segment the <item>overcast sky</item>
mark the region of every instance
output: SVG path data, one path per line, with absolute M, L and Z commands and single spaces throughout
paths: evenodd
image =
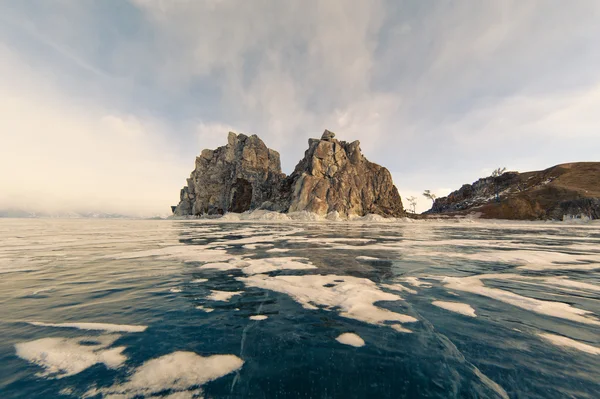
M 281 152 L 283 172 L 289 173 L 303 155 L 309 137 L 319 137 L 326 127 L 347 141 L 358 139 L 367 158 L 390 169 L 402 197 L 418 196 L 420 211 L 431 205 L 420 193 L 427 188 L 442 196 L 502 166 L 519 171 L 542 169 L 563 162 L 600 160 L 600 0 L 433 1 L 267 0 L 238 1 L 216 0 L 21 0 L 0 2 L 0 208 L 14 207 L 44 210 L 106 211 L 143 215 L 170 213 L 201 149 L 225 145 L 228 130 L 259 135 L 269 147 Z

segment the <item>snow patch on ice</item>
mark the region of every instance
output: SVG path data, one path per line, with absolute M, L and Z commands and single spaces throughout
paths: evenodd
M 275 258 L 266 258 L 256 259 L 244 258 L 240 260 L 233 260 L 227 263 L 209 263 L 199 267 L 202 269 L 212 269 L 224 271 L 231 270 L 242 270 L 244 273 L 249 275 L 284 270 L 305 270 L 314 269 L 317 267 L 309 263 L 307 258 L 295 257 L 277 257 Z
M 124 347 L 107 348 L 117 340 L 120 336 L 102 336 L 98 337 L 68 338 L 45 338 L 33 341 L 15 344 L 16 356 L 45 368 L 44 372 L 37 374 L 42 377 L 61 378 L 77 374 L 94 365 L 101 363 L 110 369 L 119 368 L 128 358 L 122 354 Z
M 573 348 L 590 354 L 596 355 L 600 355 L 600 348 L 589 345 L 566 337 L 547 333 L 540 333 L 537 335 L 557 346 Z
M 242 271 L 246 274 L 255 274 L 281 270 L 303 270 L 316 269 L 316 266 L 309 263 L 307 258 L 291 257 L 279 257 L 277 258 L 249 259 L 244 259 L 248 266 L 243 267 Z
M 199 267 L 199 269 L 208 269 L 224 271 L 231 270 L 235 270 L 239 268 L 235 264 L 235 262 L 228 263 L 222 262 L 217 262 L 213 263 L 207 263 Z
M 354 258 L 359 261 L 371 262 L 378 261 L 382 261 L 382 259 L 374 257 L 366 256 L 358 256 Z
M 447 288 L 471 293 L 491 298 L 530 311 L 545 315 L 592 325 L 600 325 L 600 321 L 595 317 L 591 316 L 592 312 L 576 308 L 566 303 L 540 300 L 526 297 L 507 291 L 496 288 L 492 288 L 486 287 L 481 280 L 488 279 L 498 279 L 515 278 L 515 275 L 489 274 L 466 277 L 445 277 L 441 280 Z
M 419 287 L 430 288 L 431 286 L 431 284 L 426 282 L 420 281 L 418 278 L 414 277 L 406 277 L 401 280 L 405 281 L 411 285 L 415 287 Z
M 394 321 L 402 323 L 409 323 L 417 321 L 414 317 L 394 312 L 374 305 L 378 301 L 397 301 L 402 299 L 400 296 L 382 291 L 374 282 L 368 279 L 349 276 L 325 275 L 279 276 L 272 277 L 262 274 L 256 274 L 244 278 L 240 277 L 236 279 L 250 286 L 265 289 L 287 294 L 307 309 L 316 309 L 321 306 L 328 310 L 335 310 L 339 311 L 340 316 L 357 320 L 376 325 L 385 325 L 385 321 Z
M 208 296 L 207 299 L 215 301 L 224 301 L 224 302 L 228 301 L 234 296 L 239 295 L 243 293 L 243 291 L 237 291 L 233 292 L 223 291 L 211 290 L 211 295 Z
M 361 347 L 365 345 L 365 343 L 363 339 L 358 335 L 354 333 L 343 333 L 336 338 L 337 341 L 343 344 L 355 347 Z
M 548 284 L 558 286 L 583 290 L 600 292 L 600 286 L 582 282 L 572 280 L 562 277 L 550 277 L 543 280 Z
M 280 253 L 289 252 L 290 250 L 291 249 L 281 248 L 273 248 L 268 250 L 265 252 L 272 253 Z
M 142 332 L 146 330 L 148 326 L 140 325 L 123 325 L 104 323 L 81 322 L 59 323 L 30 322 L 29 322 L 29 324 L 36 326 L 63 328 L 74 328 L 82 330 L 116 332 L 126 332 L 131 333 Z
M 187 393 L 191 395 L 199 393 L 198 387 L 210 381 L 217 379 L 240 369 L 243 364 L 243 360 L 234 355 L 215 355 L 204 357 L 192 352 L 176 352 L 148 361 L 136 369 L 126 383 L 114 385 L 110 387 L 90 390 L 86 395 L 91 396 L 102 394 L 107 397 L 132 398 L 142 396 L 153 396 L 161 392 L 169 390 L 172 394 Z
M 103 258 L 118 259 L 135 259 L 153 257 L 160 259 L 174 259 L 186 262 L 222 262 L 237 258 L 233 255 L 227 254 L 226 250 L 218 249 L 210 249 L 207 247 L 199 245 L 182 245 L 180 246 L 172 246 L 149 250 L 142 251 L 128 252 L 117 254 L 108 255 Z
M 406 287 L 398 283 L 394 283 L 396 284 L 381 284 L 381 287 L 384 288 L 394 291 L 402 292 L 404 291 L 408 292 L 412 294 L 417 294 L 417 291 L 414 290 Z
M 393 324 L 389 326 L 398 332 L 405 333 L 412 333 L 412 331 L 406 328 L 399 324 Z
M 455 302 L 437 301 L 432 302 L 433 305 L 444 309 L 450 311 L 464 315 L 472 317 L 476 317 L 475 311 L 470 305 L 462 303 Z
M 249 317 L 250 320 L 261 321 L 259 320 L 264 320 L 268 319 L 268 316 L 264 315 L 254 315 Z
M 274 244 L 247 244 L 242 247 L 245 249 L 255 250 L 261 248 L 268 248 L 274 246 Z

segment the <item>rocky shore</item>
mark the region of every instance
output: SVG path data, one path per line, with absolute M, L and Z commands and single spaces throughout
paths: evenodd
M 600 162 L 581 162 L 557 165 L 544 170 L 521 173 L 515 172 L 506 172 L 498 176 L 482 178 L 471 184 L 467 184 L 445 197 L 436 199 L 432 207 L 426 214 L 431 215 L 462 215 L 474 213 L 483 218 L 526 220 L 561 220 L 571 218 L 579 218 L 600 219 Z

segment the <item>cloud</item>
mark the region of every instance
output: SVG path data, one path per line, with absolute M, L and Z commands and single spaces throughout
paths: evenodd
M 40 211 L 84 211 L 97 210 L 138 215 L 169 214 L 168 206 L 177 202 L 177 193 L 184 180 L 192 162 L 181 163 L 170 151 L 165 141 L 165 133 L 158 122 L 139 119 L 135 116 L 115 114 L 109 109 L 90 109 L 78 105 L 76 99 L 62 97 L 59 89 L 50 85 L 48 81 L 24 64 L 7 47 L 0 47 L 0 75 L 20 77 L 15 81 L 7 81 L 0 93 L 0 109 L 4 110 L 0 122 L 0 130 L 3 134 L 0 149 L 1 188 L 0 207 L 18 207 Z

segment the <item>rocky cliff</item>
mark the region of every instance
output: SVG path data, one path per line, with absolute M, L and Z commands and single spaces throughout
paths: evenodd
M 242 212 L 259 207 L 264 202 L 273 196 L 273 190 L 277 188 L 284 176 L 281 172 L 280 158 L 277 152 L 268 148 L 256 135 L 249 136 L 229 132 L 227 145 L 213 150 L 204 149 L 196 159 L 195 168 L 187 180 L 187 185 L 180 191 L 180 202 L 173 210 L 174 214 L 180 216 L 184 215 L 221 214 L 228 212 Z
M 175 215 L 221 214 L 225 212 L 241 212 L 254 209 L 264 209 L 282 212 L 309 211 L 323 216 L 336 212 L 342 217 L 361 216 L 371 213 L 384 216 L 397 217 L 405 215 L 400 196 L 387 169 L 369 161 L 362 155 L 359 141 L 349 143 L 335 139 L 335 134 L 326 130 L 320 139 L 309 139 L 309 147 L 291 175 L 287 177 L 281 173 L 278 153 L 267 148 L 257 136 L 248 137 L 229 132 L 228 145 L 213 151 L 205 149 L 196 161 L 196 168 L 188 181 L 188 185 L 181 190 L 180 204 L 173 208 Z
M 359 141 L 349 142 L 335 140 L 335 134 L 326 130 L 320 139 L 309 139 L 309 147 L 291 175 L 286 180 L 282 192 L 289 192 L 289 202 L 288 211 L 292 212 L 305 210 L 322 215 L 337 211 L 341 216 L 375 214 L 394 217 L 404 216 L 404 211 L 400 195 L 393 183 L 391 175 L 387 169 L 369 161 L 362 155 Z
M 600 218 L 600 162 L 584 162 L 558 165 L 545 170 L 522 173 L 514 172 L 507 172 L 499 176 L 480 179 L 472 184 L 466 184 L 446 197 L 436 199 L 427 214 L 464 214 L 476 212 L 483 218 L 538 220 L 550 219 L 561 220 L 567 217 L 579 217 L 583 216 L 595 219 Z

